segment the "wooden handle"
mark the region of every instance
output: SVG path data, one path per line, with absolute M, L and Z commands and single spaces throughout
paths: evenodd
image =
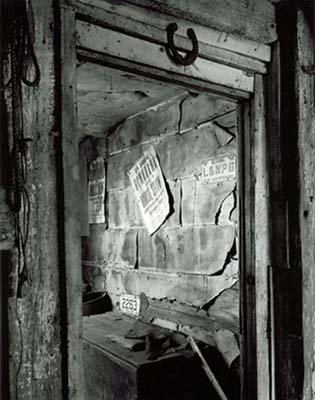
M 202 364 L 202 366 L 209 380 L 222 400 L 228 400 L 226 396 L 218 382 L 210 368 L 202 354 L 199 348 L 193 338 L 193 337 L 189 336 L 188 339 L 189 342 L 193 351 L 198 355 L 201 360 Z

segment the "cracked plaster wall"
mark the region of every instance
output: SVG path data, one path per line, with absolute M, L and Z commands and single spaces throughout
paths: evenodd
M 202 308 L 208 312 L 220 294 L 233 286 L 238 280 L 237 239 L 237 197 L 235 180 L 209 184 L 201 181 L 201 161 L 218 155 L 237 154 L 236 141 L 236 118 L 235 105 L 205 95 L 193 96 L 188 94 L 176 98 L 131 117 L 118 126 L 105 142 L 99 140 L 93 144 L 90 159 L 103 154 L 107 165 L 106 224 L 90 224 L 90 236 L 83 238 L 83 260 L 85 278 L 95 290 L 106 288 L 116 306 L 121 292 L 139 294 L 143 292 L 150 299 L 165 301 L 171 300 L 198 309 Z M 171 194 L 174 212 L 154 235 L 149 236 L 143 224 L 127 174 L 135 162 L 150 144 L 154 145 Z M 237 291 L 233 290 L 235 294 L 233 304 L 228 305 L 233 313 L 238 306 Z

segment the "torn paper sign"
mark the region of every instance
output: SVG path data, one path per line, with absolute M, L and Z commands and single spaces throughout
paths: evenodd
M 163 223 L 169 214 L 170 210 L 169 198 L 160 166 L 154 147 L 152 145 L 135 164 L 128 173 L 144 222 L 149 234 L 153 234 Z
M 215 157 L 202 161 L 202 181 L 205 181 L 209 183 L 215 183 L 230 180 L 236 179 L 236 156 L 232 154 L 228 155 L 222 155 Z
M 89 196 L 89 202 L 88 206 L 89 214 L 89 223 L 105 223 L 105 207 L 104 203 L 105 197 L 105 169 L 104 160 L 101 156 L 95 160 L 89 163 L 89 170 L 88 174 L 89 178 L 88 186 Z

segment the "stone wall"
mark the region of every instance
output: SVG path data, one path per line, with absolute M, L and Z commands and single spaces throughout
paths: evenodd
M 214 303 L 219 294 L 233 286 L 238 278 L 238 263 L 236 251 L 237 192 L 236 181 L 232 180 L 216 183 L 207 183 L 201 180 L 201 160 L 221 155 L 237 155 L 236 140 L 236 117 L 235 104 L 230 103 L 204 95 L 183 95 L 125 120 L 105 140 L 91 140 L 88 154 L 90 159 L 103 155 L 106 159 L 107 180 L 106 201 L 106 224 L 90 224 L 90 236 L 83 238 L 83 254 L 84 276 L 95 291 L 105 287 L 116 306 L 121 293 L 145 294 L 149 300 L 174 301 L 193 307 L 208 309 L 210 304 Z M 144 226 L 127 173 L 150 145 L 154 146 L 171 195 L 171 202 L 174 212 L 156 233 L 150 236 Z M 238 290 L 234 290 L 234 304 L 230 304 L 231 310 L 238 307 Z

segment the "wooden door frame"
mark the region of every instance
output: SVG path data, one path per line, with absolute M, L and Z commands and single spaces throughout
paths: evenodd
M 64 203 L 64 230 L 67 345 L 67 374 L 69 393 L 68 398 L 72 400 L 84 399 L 83 374 L 82 331 L 81 261 L 79 205 L 77 201 L 79 197 L 79 176 L 78 171 L 79 161 L 78 144 L 75 136 L 77 119 L 76 112 L 76 67 L 77 57 L 93 62 L 128 70 L 164 81 L 231 99 L 238 103 L 240 132 L 238 145 L 239 157 L 239 174 L 241 181 L 239 193 L 240 215 L 240 241 L 241 325 L 242 341 L 241 345 L 242 363 L 242 399 L 253 399 L 265 400 L 272 399 L 272 376 L 266 372 L 272 370 L 272 350 L 270 336 L 270 320 L 268 280 L 268 268 L 270 264 L 270 218 L 269 179 L 265 106 L 266 98 L 265 83 L 266 77 L 261 74 L 265 71 L 264 61 L 250 58 L 247 65 L 246 58 L 221 49 L 215 53 L 216 60 L 220 63 L 251 72 L 254 78 L 253 94 L 214 82 L 210 79 L 203 81 L 174 70 L 170 72 L 111 55 L 88 49 L 77 49 L 76 22 L 88 20 L 94 24 L 118 32 L 122 32 L 122 27 L 126 25 L 125 17 L 114 19 L 105 11 L 96 13 L 92 6 L 70 0 L 61 6 L 61 109 L 62 152 Z M 139 39 L 145 40 L 139 33 L 141 24 L 128 25 L 128 33 Z M 205 59 L 211 60 L 212 45 L 206 43 L 203 49 Z M 152 30 L 153 42 L 161 41 L 160 32 Z M 182 47 L 188 45 L 183 38 Z

